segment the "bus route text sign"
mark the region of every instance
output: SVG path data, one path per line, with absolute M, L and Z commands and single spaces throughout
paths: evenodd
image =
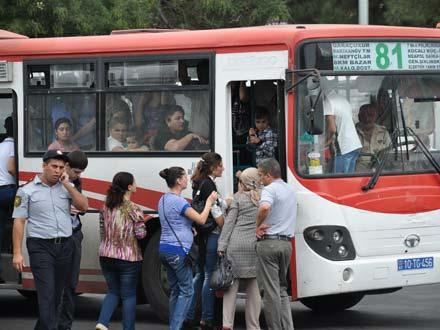
M 370 71 L 399 70 L 440 70 L 440 43 L 420 42 L 337 42 L 332 44 L 333 66 L 333 71 Z

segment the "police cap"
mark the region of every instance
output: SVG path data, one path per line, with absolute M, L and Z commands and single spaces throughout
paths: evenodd
M 44 162 L 48 161 L 50 159 L 59 159 L 65 161 L 63 162 L 68 162 L 69 160 L 68 156 L 65 154 L 60 150 L 48 150 L 43 156 L 43 158 L 42 158 Z

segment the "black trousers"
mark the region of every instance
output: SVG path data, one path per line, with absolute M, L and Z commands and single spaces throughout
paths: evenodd
M 70 272 L 73 249 L 73 239 L 68 239 L 58 244 L 53 241 L 29 237 L 26 241 L 30 262 L 32 272 L 34 279 L 37 292 L 39 312 L 39 318 L 35 326 L 34 330 L 57 330 L 57 308 L 60 302 L 62 293 Z
M 74 317 L 75 307 L 76 292 L 75 291 L 79 278 L 82 247 L 83 234 L 81 229 L 72 234 L 73 246 L 73 250 L 71 262 L 71 270 L 68 277 L 66 286 L 64 288 L 61 302 L 59 306 L 58 330 L 69 330 L 71 329 Z

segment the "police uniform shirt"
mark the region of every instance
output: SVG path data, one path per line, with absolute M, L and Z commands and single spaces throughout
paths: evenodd
M 14 205 L 13 218 L 27 218 L 26 233 L 26 237 L 33 237 L 47 239 L 59 237 L 68 237 L 72 235 L 72 224 L 70 212 L 71 204 L 71 197 L 69 193 L 62 183 L 58 181 L 54 186 L 49 186 L 43 183 L 38 175 L 31 182 L 18 189 Z

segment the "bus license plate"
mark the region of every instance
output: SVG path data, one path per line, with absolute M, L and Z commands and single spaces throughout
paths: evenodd
M 418 258 L 398 259 L 397 261 L 398 271 L 410 270 L 425 269 L 433 268 L 434 266 L 434 258 L 432 257 L 425 257 L 423 258 Z

